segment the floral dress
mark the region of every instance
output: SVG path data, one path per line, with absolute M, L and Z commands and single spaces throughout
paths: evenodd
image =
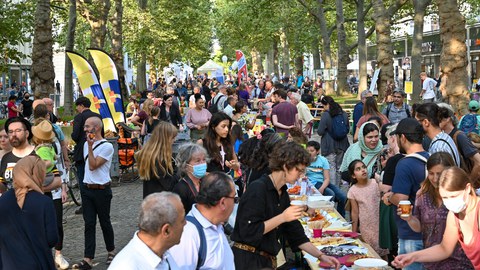
M 359 229 L 365 242 L 368 244 L 381 256 L 387 255 L 389 253 L 388 249 L 382 249 L 379 245 L 379 215 L 380 191 L 377 183 L 373 180 L 369 180 L 366 186 L 359 187 L 357 184 L 353 185 L 349 190 L 347 195 L 348 199 L 352 199 L 357 202 L 359 209 Z
M 249 123 L 250 119 L 246 113 L 245 113 L 241 115 L 240 116 L 236 121 L 241 128 L 242 128 L 242 131 L 245 135 L 247 132 L 246 124 L 247 125 Z

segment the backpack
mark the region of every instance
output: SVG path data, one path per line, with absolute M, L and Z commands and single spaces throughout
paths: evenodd
M 335 140 L 340 140 L 344 139 L 347 135 L 349 131 L 349 128 L 348 123 L 345 123 L 343 113 L 342 113 L 335 115 L 332 119 L 332 129 L 330 133 L 329 131 L 330 136 Z
M 471 132 L 477 133 L 478 135 L 479 131 L 478 124 L 476 115 L 470 113 L 464 116 L 459 125 L 459 129 L 465 133 L 467 134 Z
M 460 153 L 460 168 L 462 168 L 469 176 L 474 166 L 474 164 L 470 158 L 466 157 L 465 157 Z M 458 142 L 458 135 L 463 132 L 459 130 L 457 130 L 452 137 L 456 146 L 459 151 L 460 152 L 460 149 Z
M 208 109 L 209 111 L 212 115 L 218 112 L 219 112 L 218 107 L 218 103 L 222 98 L 222 96 L 219 96 L 215 101 L 215 98 L 213 99 L 211 104 L 209 108 Z
M 428 172 L 426 164 L 427 164 L 427 158 L 426 158 L 423 156 L 417 153 L 413 153 L 408 155 L 407 155 L 403 158 L 406 158 L 411 157 L 421 161 L 425 164 L 425 177 L 429 176 L 428 175 Z
M 407 104 L 403 103 L 404 108 L 406 112 L 408 118 L 412 117 L 411 116 L 411 113 Z M 392 106 L 393 106 L 393 103 L 390 103 L 387 107 L 386 113 L 386 117 L 389 118 L 389 114 Z
M 193 216 L 188 216 L 188 215 L 185 217 L 187 221 L 191 222 L 197 229 L 199 234 L 200 240 L 200 244 L 198 254 L 198 260 L 197 264 L 196 269 L 200 269 L 204 264 L 206 259 L 207 244 L 206 240 L 205 233 L 202 226 L 197 219 Z

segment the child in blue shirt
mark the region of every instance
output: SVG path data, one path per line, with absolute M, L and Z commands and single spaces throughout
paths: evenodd
M 327 159 L 320 155 L 320 144 L 315 141 L 309 141 L 307 144 L 307 151 L 310 155 L 311 159 L 311 164 L 307 168 L 306 175 L 309 180 L 319 191 L 319 192 L 325 196 L 333 196 L 333 200 L 337 203 L 337 211 L 343 216 L 345 216 L 345 206 L 347 198 L 346 194 L 337 186 L 330 183 L 330 166 Z

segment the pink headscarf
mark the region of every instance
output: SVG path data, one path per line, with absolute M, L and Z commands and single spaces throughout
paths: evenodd
M 44 162 L 38 156 L 30 155 L 23 158 L 18 161 L 13 169 L 13 186 L 15 191 L 15 195 L 17 199 L 17 203 L 22 210 L 27 192 L 34 191 L 38 192 L 43 193 L 42 185 L 46 175 L 46 167 Z

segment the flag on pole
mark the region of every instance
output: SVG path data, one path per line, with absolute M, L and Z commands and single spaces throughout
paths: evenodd
M 93 69 L 87 60 L 81 55 L 75 52 L 67 51 L 67 55 L 70 59 L 72 63 L 74 71 L 77 75 L 80 86 L 83 96 L 87 97 L 91 102 L 90 110 L 99 114 L 102 118 L 103 123 L 105 132 L 107 130 L 116 131 L 115 126 L 109 109 L 107 104 L 101 87 L 99 83 L 96 75 Z
M 91 55 L 99 73 L 100 84 L 103 90 L 103 93 L 106 98 L 107 103 L 113 118 L 114 123 L 125 122 L 125 118 L 124 114 L 123 103 L 120 86 L 120 83 L 116 66 L 112 59 L 105 51 L 98 49 L 89 48 L 88 50 Z
M 238 50 L 236 50 L 236 60 L 238 63 L 238 84 L 240 84 L 243 77 L 244 78 L 246 79 L 248 75 L 247 72 L 247 66 L 246 59 L 242 51 Z

